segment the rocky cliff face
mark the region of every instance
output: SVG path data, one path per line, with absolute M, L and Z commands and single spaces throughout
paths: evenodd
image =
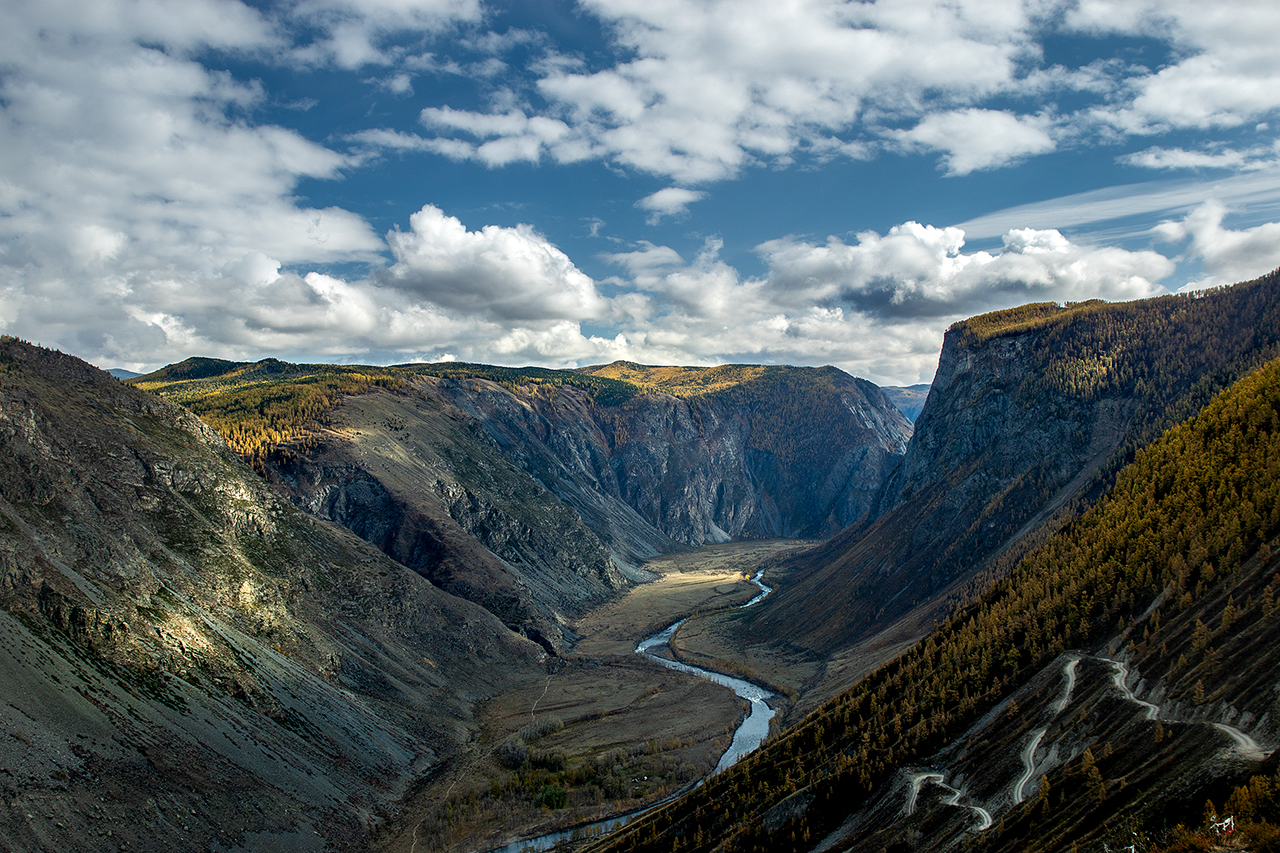
M 190 412 L 133 389 L 68 356 L 7 339 L 0 343 L 0 713 L 7 736 L 0 745 L 0 784 L 9 807 L 0 817 L 0 834 L 13 849 L 81 849 L 89 837 L 133 850 L 189 849 L 196 839 L 215 839 L 228 850 L 245 846 L 344 849 L 357 843 L 380 810 L 466 739 L 474 702 L 541 674 L 542 648 L 513 634 L 482 608 L 447 594 L 346 531 L 301 512 L 250 470 Z
M 1096 496 L 1135 450 L 1202 406 L 1210 396 L 1276 353 L 1280 336 L 1280 278 L 1275 275 L 1198 297 L 1171 297 L 1116 305 L 1032 306 L 973 319 L 948 330 L 931 390 L 901 465 L 891 472 L 876 495 L 867 518 L 803 559 L 792 582 L 783 586 L 753 621 L 754 631 L 828 652 L 866 640 L 910 614 L 895 640 L 925 632 L 936 617 L 975 592 L 978 573 L 997 574 Z
M 342 525 L 449 592 L 480 604 L 513 629 L 559 655 L 573 641 L 564 624 L 628 585 L 628 581 L 598 536 L 569 508 L 512 461 L 477 422 L 449 403 L 435 382 L 423 380 L 404 393 L 375 392 L 344 400 L 333 414 L 336 427 L 322 432 L 305 453 L 276 454 L 266 468 L 268 478 L 280 485 L 307 511 Z M 670 544 L 651 528 L 630 541 L 633 561 Z M 643 549 L 646 535 L 655 542 L 646 554 Z
M 828 535 L 864 514 L 880 481 L 906 447 L 912 428 L 876 386 L 831 368 L 769 368 L 762 376 L 735 385 L 727 392 L 677 396 L 654 386 L 616 406 L 593 405 L 579 389 L 564 386 L 548 397 L 511 394 L 456 383 L 444 390 L 451 403 L 472 415 L 508 454 L 598 530 L 619 529 L 607 539 L 622 544 L 645 532 L 631 521 L 632 512 L 670 539 L 690 546 L 739 538 Z
M 510 627 L 559 655 L 573 642 L 565 622 L 647 574 L 639 567 L 646 558 L 684 546 L 742 538 L 827 535 L 865 514 L 886 471 L 901 457 L 912 427 L 876 386 L 831 368 L 742 367 L 666 368 L 609 365 L 580 372 L 459 365 L 359 368 L 359 378 L 324 365 L 248 364 L 193 359 L 138 381 L 163 393 L 174 394 L 233 437 L 246 435 L 245 412 L 281 411 L 282 400 L 313 413 L 288 426 L 294 437 L 252 457 L 267 478 L 285 488 L 300 507 L 343 525 L 450 592 L 481 604 Z M 288 431 L 263 416 L 259 436 Z M 338 389 L 317 404 L 315 388 Z

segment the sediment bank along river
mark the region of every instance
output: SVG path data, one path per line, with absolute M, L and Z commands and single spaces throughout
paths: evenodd
M 756 749 L 768 734 L 771 721 L 776 712 L 767 704 L 776 694 L 760 686 L 744 680 L 657 655 L 656 650 L 668 643 L 688 618 L 676 622 L 638 644 L 636 652 L 666 667 L 700 677 L 730 688 L 737 695 L 750 703 L 750 712 L 735 732 L 732 742 L 712 772 L 717 773 L 737 762 L 740 758 Z M 751 607 L 766 598 L 773 590 L 762 581 L 764 572 L 760 569 L 752 580 L 762 591 L 739 608 Z
M 735 731 L 732 741 L 721 757 L 711 775 L 723 770 L 758 748 L 768 734 L 771 721 L 776 712 L 767 703 L 776 695 L 765 688 L 747 681 L 658 655 L 657 651 L 670 643 L 671 639 L 689 617 L 677 621 L 642 641 L 635 648 L 635 652 L 665 667 L 714 682 L 730 689 L 750 705 L 749 713 Z M 571 829 L 552 833 L 528 840 L 516 842 L 495 849 L 490 853 L 521 853 L 525 851 L 546 851 L 564 841 L 588 835 L 600 835 L 619 827 L 701 783 L 702 779 L 678 793 L 644 809 Z M 764 570 L 760 569 L 751 580 L 761 591 L 740 608 L 755 606 L 773 591 L 763 580 Z

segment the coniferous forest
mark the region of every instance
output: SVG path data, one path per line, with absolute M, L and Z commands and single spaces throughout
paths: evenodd
M 922 763 L 1005 699 L 1017 685 L 1065 651 L 1097 649 L 1119 638 L 1135 667 L 1167 681 L 1167 697 L 1193 707 L 1220 700 L 1247 706 L 1257 686 L 1275 671 L 1274 653 L 1250 654 L 1251 643 L 1275 630 L 1280 582 L 1273 550 L 1280 527 L 1280 361 L 1273 360 L 1217 396 L 1199 414 L 1168 430 L 1126 466 L 1097 505 L 1030 555 L 972 605 L 952 615 L 923 641 L 783 734 L 755 756 L 714 779 L 693 794 L 635 823 L 592 850 L 808 850 L 889 781 L 899 766 Z M 1092 808 L 1082 818 L 1015 849 L 1067 849 L 1071 834 L 1125 812 L 1151 817 L 1107 781 L 1106 764 L 1089 753 L 1089 767 L 1067 768 L 1066 790 L 1093 785 Z M 1275 783 L 1261 777 L 1230 795 L 1255 824 L 1244 831 L 1274 839 Z M 778 806 L 789 798 L 804 805 L 792 819 Z M 1040 829 L 1050 821 L 1034 814 L 1024 822 Z

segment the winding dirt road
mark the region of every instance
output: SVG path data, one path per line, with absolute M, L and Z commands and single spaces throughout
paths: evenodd
M 906 814 L 910 815 L 914 813 L 919 792 L 922 786 L 927 782 L 931 782 L 942 788 L 949 793 L 949 798 L 943 801 L 945 805 L 967 809 L 975 813 L 980 823 L 972 828 L 977 831 L 982 831 L 990 827 L 993 821 L 990 814 L 985 808 L 969 804 L 961 804 L 959 801 L 962 795 L 961 791 L 945 783 L 945 774 L 934 772 L 913 774 L 910 778 L 910 788 L 908 794 Z
M 1034 756 L 1041 740 L 1046 732 L 1046 728 L 1040 728 L 1033 733 L 1032 737 L 1022 752 L 1022 758 L 1024 765 L 1024 772 L 1014 785 L 1013 800 L 1014 804 L 1018 804 L 1024 801 L 1024 789 L 1034 773 L 1035 765 Z
M 1214 722 L 1214 727 L 1231 737 L 1234 743 L 1231 752 L 1243 758 L 1260 760 L 1266 758 L 1269 753 L 1250 737 L 1234 727 L 1227 724 Z
M 1053 705 L 1055 714 L 1059 714 L 1064 711 L 1070 700 L 1076 681 L 1076 671 L 1081 659 L 1072 657 L 1064 665 L 1062 672 L 1066 679 L 1066 683 L 1063 694 L 1057 702 Z
M 1112 678 L 1113 683 L 1122 693 L 1126 699 L 1146 709 L 1145 720 L 1155 720 L 1159 719 L 1160 708 L 1153 704 L 1137 698 L 1134 693 L 1126 684 L 1129 674 L 1128 666 L 1124 662 L 1103 658 L 1107 662 L 1113 667 L 1114 672 Z

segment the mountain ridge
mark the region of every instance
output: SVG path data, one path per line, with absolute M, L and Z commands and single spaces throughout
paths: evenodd
M 1219 394 L 1197 416 L 1169 429 L 1122 470 L 1103 500 L 1022 560 L 1011 574 L 900 657 L 830 701 L 761 750 L 684 798 L 625 827 L 588 850 L 702 850 L 949 849 L 962 841 L 993 850 L 1064 850 L 1159 830 L 1161 820 L 1196 806 L 1206 790 L 1225 789 L 1260 763 L 1251 738 L 1280 739 L 1268 691 L 1259 692 L 1280 656 L 1268 627 L 1276 616 L 1280 507 L 1280 360 L 1273 360 Z M 1030 799 L 1021 795 L 1037 766 L 988 790 L 1006 792 L 1000 804 L 980 799 L 958 809 L 964 790 L 913 820 L 913 808 L 890 803 L 906 769 L 954 759 L 957 750 L 976 749 L 979 761 L 993 767 L 991 744 L 977 741 L 983 731 L 1033 734 L 1010 696 L 1073 649 L 1105 659 L 1121 703 L 1095 691 L 1088 702 L 1099 710 L 1069 717 L 1082 730 Z M 1160 786 L 1144 797 L 1123 782 L 1138 769 Z M 1045 707 L 1066 707 L 1070 687 L 1039 691 Z M 1232 762 L 1205 766 L 1203 762 L 1223 748 L 1236 750 Z M 1133 669 L 1149 674 L 1153 683 L 1129 687 Z M 1032 756 L 1046 729 L 1023 745 Z M 1129 732 L 1114 748 L 1102 739 Z M 1137 700 L 1138 689 L 1155 701 Z
M 6 738 L 0 745 L 0 785 L 10 806 L 0 817 L 1 834 L 18 849 L 80 849 L 106 825 L 134 850 L 186 849 L 193 836 L 235 848 L 255 838 L 287 846 L 319 837 L 335 847 L 356 846 L 372 823 L 420 776 L 460 749 L 474 725 L 474 705 L 503 686 L 541 677 L 545 651 L 511 633 L 486 610 L 448 595 L 343 529 L 302 513 L 243 463 L 212 430 L 186 410 L 134 389 L 74 358 L 6 337 L 0 340 L 0 665 Z
M 299 505 L 346 526 L 450 591 L 483 604 L 512 627 L 560 655 L 573 643 L 563 626 L 573 615 L 643 577 L 641 561 L 676 548 L 737 538 L 790 537 L 833 531 L 864 514 L 884 472 L 905 448 L 912 427 L 876 386 L 832 368 L 741 366 L 683 368 L 614 364 L 574 371 L 448 364 L 389 367 L 293 365 L 271 360 L 249 364 L 196 359 L 163 369 L 132 383 L 186 404 L 208 421 L 268 479 L 284 487 Z M 475 539 L 487 554 L 473 549 L 464 537 Z M 463 561 L 450 556 L 451 550 L 472 555 Z

